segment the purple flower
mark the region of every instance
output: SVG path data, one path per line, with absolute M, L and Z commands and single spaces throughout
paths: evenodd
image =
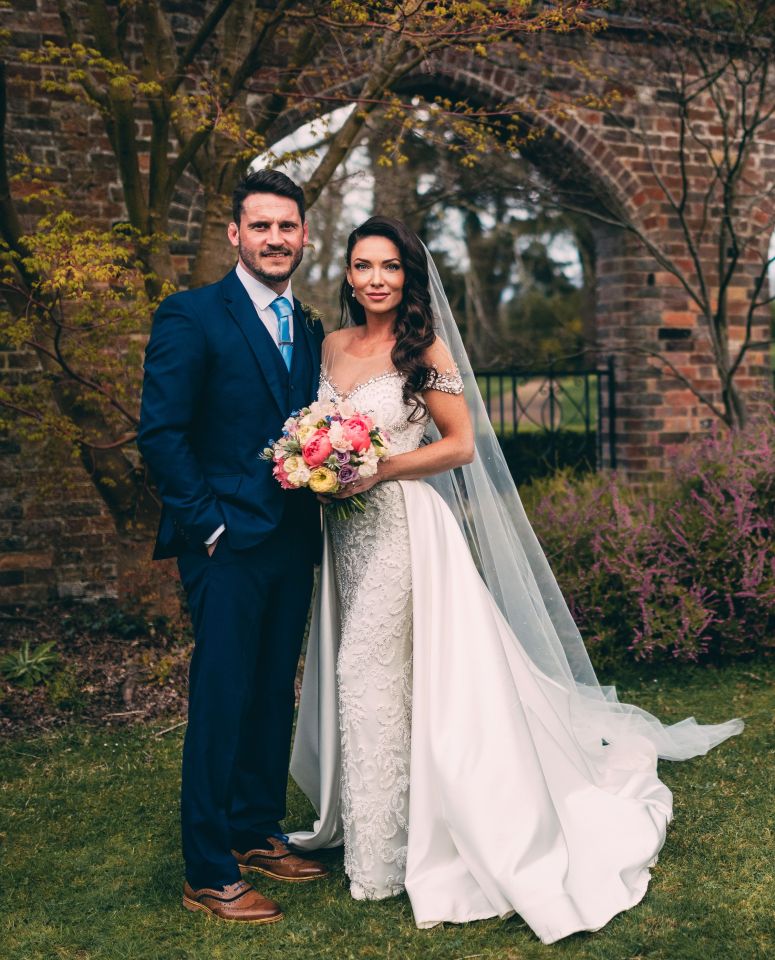
M 337 461 L 341 465 L 348 464 L 350 460 L 350 451 L 340 451 L 336 450 L 335 453 Z
M 358 479 L 358 470 L 354 467 L 348 464 L 345 464 L 340 468 L 338 476 L 339 482 L 342 484 L 350 483 Z

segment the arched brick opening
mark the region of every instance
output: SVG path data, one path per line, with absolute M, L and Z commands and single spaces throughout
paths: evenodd
M 712 394 L 718 387 L 702 322 L 684 291 L 630 234 L 601 223 L 594 227 L 597 249 L 597 337 L 600 354 L 616 353 L 619 367 L 619 466 L 634 480 L 648 479 L 664 466 L 668 444 L 708 429 L 711 416 L 698 400 L 660 367 L 647 351 L 666 358 Z M 111 520 L 101 502 L 74 466 L 75 496 L 65 492 L 44 496 L 42 505 L 29 493 L 36 485 L 35 457 L 8 439 L 0 449 L 0 542 L 6 555 L 0 558 L 0 604 L 49 599 L 64 595 L 94 596 L 114 590 L 115 565 L 111 553 Z M 42 69 L 18 60 L 19 49 L 37 47 L 44 39 L 63 40 L 55 0 L 22 0 L 3 15 L 14 36 L 8 57 L 11 92 L 7 135 L 24 145 L 33 162 L 52 167 L 54 178 L 68 194 L 74 210 L 103 225 L 126 217 L 114 158 L 99 119 L 61 96 L 42 94 L 35 86 Z M 559 188 L 572 192 L 579 183 L 619 205 L 647 229 L 668 237 L 677 231 L 664 200 L 655 192 L 638 147 L 628 140 L 627 127 L 636 111 L 661 162 L 668 163 L 675 148 L 665 127 L 659 89 L 636 89 L 621 104 L 619 125 L 593 109 L 574 108 L 561 115 L 543 112 L 538 101 L 533 117 L 550 132 L 524 152 Z M 499 52 L 502 64 L 489 64 L 457 52 L 445 53 L 405 80 L 405 90 L 436 91 L 480 105 L 499 105 L 516 97 L 541 66 L 512 55 L 505 45 Z M 540 39 L 556 73 L 552 82 L 580 97 L 586 88 L 566 63 L 583 54 L 593 74 L 611 58 L 624 63 L 649 42 L 640 34 L 612 30 L 594 45 L 565 36 Z M 178 184 L 170 227 L 179 237 L 174 252 L 180 266 L 187 267 L 199 237 L 202 206 L 201 188 L 192 174 Z M 739 385 L 750 396 L 771 397 L 771 374 L 761 354 L 751 354 L 740 373 Z M 31 359 L 0 344 L 0 377 L 23 378 Z M 762 177 L 775 177 L 775 142 L 764 136 L 756 160 Z M 274 142 L 308 119 L 300 112 L 286 114 L 271 132 Z M 744 269 L 732 294 L 742 313 L 749 292 L 750 279 Z M 339 95 L 355 95 L 360 81 L 354 69 L 350 87 Z M 186 3 L 175 6 L 185 33 Z
M 636 224 L 646 237 L 668 249 L 679 250 L 684 239 L 675 214 L 652 174 L 656 167 L 663 175 L 675 164 L 676 138 L 664 117 L 663 91 L 650 90 L 646 99 L 633 89 L 631 99 L 623 101 L 618 118 L 594 109 L 575 108 L 571 111 L 536 110 L 524 120 L 544 130 L 544 136 L 526 142 L 520 151 L 557 190 L 560 204 L 565 200 L 602 217 L 589 219 L 596 246 L 595 335 L 598 360 L 614 355 L 617 367 L 617 408 L 616 467 L 634 481 L 650 481 L 663 472 L 675 444 L 707 432 L 716 421 L 711 409 L 674 374 L 682 374 L 718 406 L 720 391 L 707 325 L 679 280 L 662 266 L 632 232 L 608 222 L 611 210 L 620 212 L 622 221 Z M 517 97 L 531 69 L 516 62 L 511 72 L 497 67 L 483 69 L 471 59 L 449 51 L 423 73 L 406 79 L 406 92 L 432 92 L 490 109 Z M 772 398 L 772 373 L 762 348 L 746 355 L 736 380 L 752 412 L 767 410 Z M 754 277 L 770 238 L 764 238 L 747 249 L 729 292 L 731 324 L 739 325 L 732 338 L 740 337 Z M 763 196 L 775 173 L 775 149 L 764 131 L 751 175 L 760 178 Z M 618 37 L 591 47 L 592 65 L 610 46 L 613 58 L 637 54 L 638 45 Z M 762 309 L 754 319 L 759 341 L 768 340 L 768 312 Z M 648 153 L 626 133 L 637 121 L 649 139 Z M 573 40 L 552 38 L 557 58 L 573 48 Z M 712 174 L 708 158 L 704 170 L 693 155 L 697 182 Z M 699 252 L 711 265 L 719 253 L 712 244 Z M 772 212 L 759 209 L 755 216 L 770 216 Z
M 617 368 L 616 466 L 634 481 L 647 481 L 662 473 L 674 445 L 711 428 L 715 419 L 710 409 L 672 371 L 685 376 L 707 397 L 718 403 L 720 390 L 707 328 L 699 310 L 675 276 L 661 266 L 636 236 L 603 220 L 589 220 L 596 246 L 595 332 L 598 358 L 615 356 Z M 678 250 L 684 241 L 673 211 L 654 179 L 652 165 L 664 171 L 675 165 L 676 139 L 664 112 L 670 91 L 633 88 L 618 109 L 618 115 L 580 107 L 565 111 L 542 110 L 540 101 L 525 122 L 545 129 L 545 136 L 525 144 L 521 152 L 561 194 L 598 213 L 615 210 L 669 249 Z M 515 59 L 510 68 L 483 64 L 469 55 L 449 50 L 403 80 L 399 91 L 405 99 L 416 93 L 462 100 L 485 109 L 498 109 L 503 103 L 518 102 L 521 89 L 535 78 L 535 64 Z M 736 380 L 752 411 L 766 409 L 772 394 L 772 377 L 766 355 L 759 349 L 746 355 Z M 591 75 L 605 65 L 606 57 L 621 62 L 643 55 L 649 41 L 639 33 L 616 32 L 585 48 Z M 756 262 L 760 263 L 762 250 L 752 245 L 730 291 L 730 322 L 742 324 Z M 574 93 L 584 93 L 561 63 L 579 54 L 573 38 L 555 36 L 548 41 L 557 86 L 576 84 Z M 756 166 L 763 179 L 775 177 L 775 151 L 763 133 Z M 277 141 L 308 119 L 302 110 L 287 114 L 272 132 Z M 627 134 L 637 120 L 649 141 L 649 163 L 643 146 Z M 761 311 L 755 322 L 766 341 L 767 311 Z M 711 173 L 708 159 L 704 171 L 693 158 L 698 183 Z M 717 250 L 705 249 L 704 257 L 715 258 Z M 351 94 L 357 90 L 358 79 L 353 77 Z M 590 78 L 590 92 L 597 89 Z

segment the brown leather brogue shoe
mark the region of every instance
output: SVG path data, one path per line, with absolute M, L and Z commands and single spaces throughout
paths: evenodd
M 258 872 L 277 880 L 292 882 L 306 882 L 323 878 L 329 876 L 329 870 L 319 862 L 308 860 L 293 853 L 284 841 L 275 837 L 269 837 L 270 849 L 253 849 L 243 853 L 232 850 L 242 873 Z
M 203 888 L 195 890 L 186 882 L 184 886 L 183 905 L 189 911 L 200 911 L 223 920 L 257 924 L 264 924 L 279 921 L 284 917 L 278 903 L 264 897 L 243 879 L 233 884 L 228 885 L 222 890 Z

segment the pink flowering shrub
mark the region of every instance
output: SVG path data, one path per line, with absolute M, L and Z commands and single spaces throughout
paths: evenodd
M 714 662 L 775 652 L 775 557 L 772 550 L 775 531 L 775 427 L 761 423 L 740 435 L 719 434 L 676 450 L 671 475 L 657 488 L 647 493 L 606 474 L 575 479 L 565 474 L 535 484 L 525 490 L 526 507 L 592 655 L 599 667 L 629 657 L 638 660 L 673 659 L 679 661 Z

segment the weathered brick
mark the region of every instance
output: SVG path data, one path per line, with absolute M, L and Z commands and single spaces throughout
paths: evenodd
M 21 584 L 24 582 L 24 573 L 21 571 L 0 571 L 0 586 L 13 586 Z
M 548 179 L 566 175 L 569 156 L 579 168 L 575 175 L 601 194 L 613 196 L 652 233 L 653 238 L 688 276 L 693 271 L 675 214 L 653 178 L 655 168 L 670 190 L 681 191 L 674 158 L 678 145 L 674 91 L 648 69 L 648 37 L 607 31 L 594 45 L 577 35 L 525 38 L 526 59 L 519 59 L 508 42 L 492 46 L 489 63 L 458 49 L 435 54 L 421 78 L 455 99 L 469 97 L 482 106 L 516 109 L 524 92 L 537 91 L 533 113 L 537 123 L 556 92 L 595 95 L 623 91 L 616 118 L 590 107 L 574 108 L 547 121 L 557 139 L 544 138 L 535 159 Z M 664 446 L 710 428 L 706 409 L 656 360 L 636 351 L 659 349 L 702 389 L 718 400 L 718 381 L 701 319 L 679 282 L 622 231 L 595 225 L 597 268 L 596 337 L 602 359 L 611 354 L 617 359 L 618 464 L 633 480 L 652 478 L 665 464 Z M 116 555 L 115 531 L 105 507 L 77 466 L 68 467 L 68 486 L 50 496 L 31 498 L 42 474 L 33 451 L 6 435 L 0 437 L 0 486 L 11 494 L 0 505 L 0 546 L 4 546 L 0 603 L 41 602 L 59 596 L 95 597 L 115 593 Z M 52 69 L 18 62 L 19 50 L 38 44 L 43 36 L 62 42 L 56 0 L 15 0 L 2 19 L 10 27 L 8 136 L 37 162 L 52 167 L 51 178 L 66 191 L 74 211 L 101 226 L 127 219 L 118 172 L 101 116 L 57 91 L 43 94 L 35 84 Z M 174 264 L 186 284 L 200 237 L 204 193 L 193 175 L 185 174 L 175 190 L 171 212 Z M 772 399 L 771 376 L 765 353 L 750 351 L 738 379 L 748 398 L 765 406 Z M 687 164 L 689 217 L 700 217 L 711 170 L 703 147 L 692 147 Z M 177 40 L 185 44 L 208 5 L 200 0 L 162 0 Z M 732 327 L 744 321 L 757 269 L 753 249 L 729 293 Z M 775 132 L 763 126 L 752 149 L 752 174 L 764 185 L 775 180 Z M 0 348 L 0 382 L 26 383 L 38 364 L 33 354 Z M 355 95 L 363 70 L 348 61 L 347 75 L 331 70 L 325 84 L 343 95 Z M 712 107 L 699 103 L 703 137 L 718 141 L 724 132 Z M 286 45 L 264 69 L 262 84 L 272 85 L 291 52 Z M 274 131 L 281 135 L 296 129 L 305 118 L 303 106 L 284 115 Z M 134 64 L 141 64 L 142 30 L 131 24 L 127 41 Z M 137 115 L 141 140 L 151 134 L 149 112 L 140 105 Z M 699 253 L 711 263 L 717 254 L 712 235 Z M 589 73 L 583 78 L 570 64 L 579 57 L 580 45 Z M 27 225 L 44 207 L 34 203 L 24 207 Z M 751 218 L 759 228 L 765 226 L 766 211 L 755 209 Z M 303 89 L 314 94 L 322 78 L 310 76 Z M 26 574 L 57 582 L 24 582 Z M 14 182 L 18 196 L 32 187 Z M 141 152 L 141 168 L 148 168 L 148 153 Z M 709 216 L 718 220 L 718 208 L 711 205 Z M 40 560 L 51 552 L 50 569 Z

